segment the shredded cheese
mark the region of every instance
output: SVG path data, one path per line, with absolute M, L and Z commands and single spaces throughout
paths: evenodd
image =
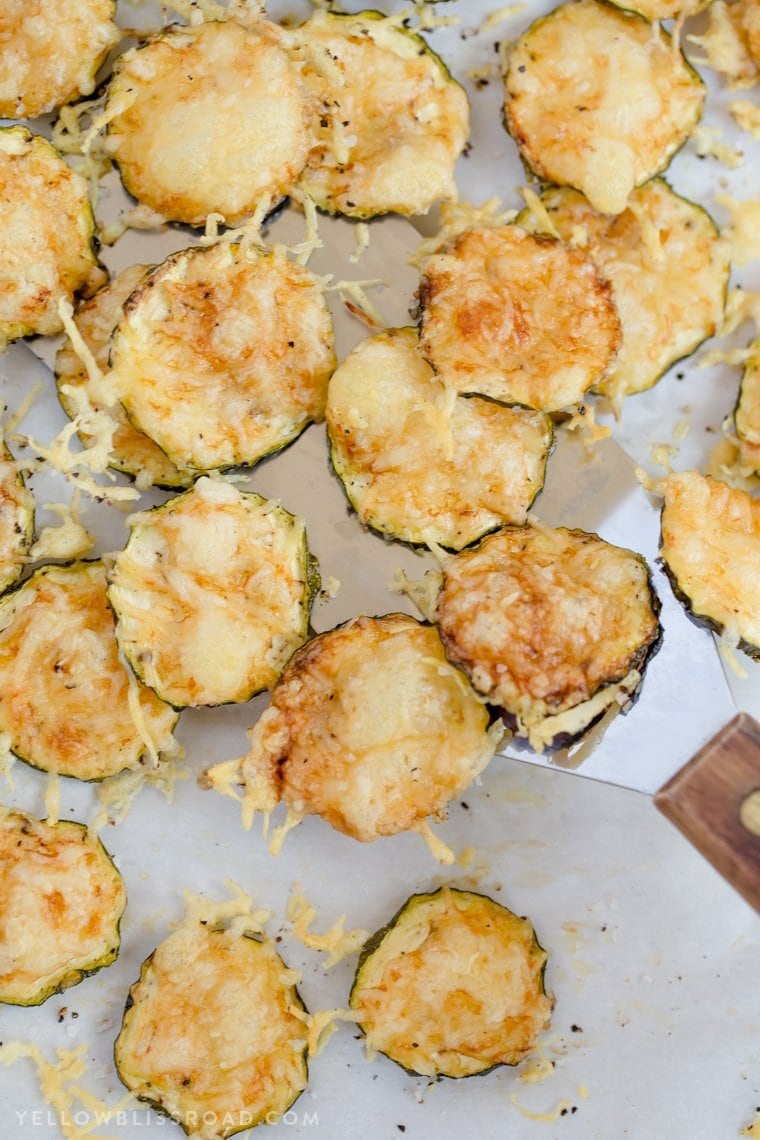
M 44 798 L 46 818 L 47 823 L 53 826 L 60 820 L 60 779 L 57 774 L 51 772 L 47 774 L 45 794 Z
M 438 233 L 423 240 L 409 257 L 409 264 L 420 269 L 429 258 L 439 252 L 455 238 L 467 230 L 488 227 L 497 228 L 514 220 L 518 213 L 515 209 L 505 210 L 500 200 L 495 197 L 477 206 L 467 201 L 445 202 L 440 205 L 440 227 Z
M 43 503 L 43 509 L 51 512 L 60 518 L 60 524 L 43 527 L 30 551 L 29 557 L 31 561 L 53 559 L 72 560 L 82 557 L 92 550 L 95 540 L 80 521 L 79 515 L 80 491 L 76 487 L 70 503 Z
M 512 1094 L 510 1098 L 512 1105 L 527 1119 L 539 1122 L 550 1123 L 554 1123 L 559 1119 L 563 1112 L 573 1108 L 572 1102 L 563 1100 L 559 1101 L 553 1110 L 545 1113 L 534 1112 L 519 1103 L 516 1094 Z
M 454 853 L 433 831 L 428 820 L 424 819 L 413 824 L 410 829 L 415 831 L 422 836 L 434 858 L 439 862 L 445 865 L 451 865 L 455 863 L 456 857 Z
M 331 928 L 321 935 L 308 931 L 317 914 L 316 908 L 309 904 L 297 883 L 293 888 L 286 909 L 286 915 L 293 925 L 293 935 L 308 948 L 330 954 L 325 965 L 328 969 L 359 949 L 369 936 L 369 932 L 362 929 L 356 929 L 346 932 L 344 929 L 345 915 L 341 915 Z
M 760 140 L 760 107 L 748 100 L 736 100 L 729 105 L 729 111 L 740 128 L 750 133 L 755 142 Z
M 409 597 L 424 618 L 429 621 L 433 620 L 442 583 L 442 571 L 435 569 L 429 569 L 421 579 L 411 579 L 402 568 L 397 568 L 393 579 L 386 585 L 390 593 L 402 594 Z
M 553 223 L 546 207 L 538 195 L 529 187 L 526 186 L 520 188 L 520 192 L 531 214 L 536 221 L 541 232 L 548 234 L 557 239 L 562 238 Z
M 730 168 L 734 168 L 743 164 L 745 156 L 743 151 L 734 148 L 720 141 L 722 131 L 716 127 L 710 127 L 700 124 L 693 129 L 691 139 L 697 154 L 701 157 L 715 157 L 719 161 Z

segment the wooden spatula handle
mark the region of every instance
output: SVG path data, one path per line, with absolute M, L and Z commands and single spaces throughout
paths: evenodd
M 656 793 L 654 801 L 658 809 L 675 824 L 692 843 L 744 897 L 760 912 L 760 725 L 746 713 L 740 713 Z

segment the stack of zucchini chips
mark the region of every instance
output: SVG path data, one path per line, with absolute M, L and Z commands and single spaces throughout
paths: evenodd
M 633 701 L 660 640 L 659 602 L 644 558 L 573 526 L 547 527 L 532 511 L 560 425 L 593 393 L 620 405 L 720 328 L 729 267 L 717 230 L 703 209 L 679 196 L 660 175 L 699 120 L 706 89 L 658 21 L 681 13 L 679 2 L 648 0 L 638 15 L 595 0 L 575 0 L 529 26 L 504 60 L 505 124 L 540 187 L 529 208 L 507 225 L 461 210 L 422 262 L 417 324 L 376 330 L 338 363 L 324 283 L 294 251 L 266 247 L 247 225 L 287 198 L 359 221 L 390 213 L 414 217 L 457 195 L 453 169 L 469 135 L 467 97 L 426 42 L 396 18 L 318 10 L 299 27 L 279 26 L 238 4 L 235 16 L 163 27 L 117 55 L 94 124 L 103 131 L 98 145 L 144 213 L 209 234 L 157 265 L 132 265 L 106 281 L 85 182 L 42 135 L 20 124 L 0 129 L 0 341 L 61 332 L 68 303 L 77 306 L 55 362 L 60 400 L 86 447 L 96 447 L 105 421 L 109 464 L 136 485 L 172 491 L 161 505 L 132 515 L 126 547 L 105 560 L 34 566 L 34 501 L 5 442 L 0 462 L 0 732 L 14 755 L 48 773 L 98 782 L 170 751 L 179 710 L 242 702 L 267 689 L 271 703 L 251 731 L 248 755 L 210 768 L 203 783 L 241 799 L 245 819 L 285 803 L 292 823 L 311 813 L 361 843 L 427 826 L 486 769 L 506 726 L 530 748 L 545 749 L 579 740 L 600 717 Z M 130 992 L 114 1055 L 122 1082 L 197 1137 L 217 1137 L 281 1117 L 307 1084 L 307 1013 L 272 939 L 238 921 L 188 919 L 150 955 Z M 364 946 L 348 1002 L 370 1048 L 418 1075 L 460 1077 L 519 1062 L 535 1047 L 552 1011 L 543 981 L 546 958 L 530 923 L 488 897 L 449 885 L 414 896 Z M 80 823 L 44 821 L 5 807 L 0 818 L 0 1001 L 34 1006 L 114 960 L 125 885 L 99 839 Z M 256 464 L 326 419 L 330 462 L 361 528 L 438 552 L 441 585 L 422 621 L 404 614 L 362 615 L 310 639 L 309 608 L 321 585 L 302 519 L 222 474 Z M 696 615 L 756 654 L 760 645 L 755 567 L 760 545 L 760 506 L 746 493 L 692 472 L 670 477 L 665 494 L 662 555 L 677 591 Z M 0 38 L 13 46 L 11 71 L 0 78 L 0 116 L 29 120 L 90 96 L 101 63 L 119 39 L 112 0 L 82 0 L 76 6 L 32 0 L 0 17 Z M 760 472 L 760 387 L 756 353 L 748 365 L 736 422 L 746 462 Z

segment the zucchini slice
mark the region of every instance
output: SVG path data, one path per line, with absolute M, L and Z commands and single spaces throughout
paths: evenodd
M 447 662 L 437 631 L 404 614 L 392 614 L 375 618 L 361 617 L 313 639 L 292 657 L 272 693 L 271 705 L 250 733 L 251 747 L 239 770 L 248 796 L 263 796 L 252 806 L 269 812 L 282 799 L 297 815 L 318 814 L 337 830 L 364 842 L 412 828 L 431 815 L 444 816 L 447 803 L 462 792 L 485 768 L 494 752 L 494 734 L 488 732 L 489 714 L 461 672 Z M 210 786 L 215 786 L 214 768 L 208 774 Z
M 202 1140 L 219 1140 L 261 1123 L 275 1123 L 295 1101 L 307 1084 L 305 1009 L 295 986 L 296 975 L 286 968 L 271 939 L 246 933 L 237 935 L 188 920 L 158 947 L 143 964 L 138 981 L 131 987 L 120 1032 L 115 1044 L 115 1061 L 120 1080 L 139 1098 L 177 1121 L 188 1136 Z
M 707 338 L 715 334 L 722 322 L 729 271 L 727 249 L 714 222 L 702 207 L 677 195 L 663 179 L 655 178 L 632 192 L 627 209 L 613 217 L 597 212 L 579 192 L 566 188 L 549 188 L 540 198 L 560 238 L 586 251 L 609 283 L 622 325 L 622 344 L 611 372 L 596 388 L 617 403 L 625 396 L 650 388 L 673 363 L 694 351 Z M 520 217 L 520 223 L 530 229 L 533 223 L 529 211 Z
M 457 198 L 454 169 L 469 132 L 469 109 L 465 93 L 424 39 L 371 10 L 349 15 L 318 10 L 294 34 L 294 57 L 304 61 L 304 76 L 314 96 L 317 112 L 317 144 L 301 177 L 300 187 L 324 210 L 362 219 L 391 212 L 407 215 L 425 214 L 436 200 Z
M 20 127 L 0 128 L 0 271 L 0 352 L 8 341 L 32 334 L 54 334 L 63 328 L 57 309 L 61 300 L 69 300 L 101 283 L 102 275 L 93 248 L 94 220 L 84 180 L 70 168 L 47 140 Z
M 111 362 L 121 400 L 132 423 L 157 443 L 177 467 L 200 472 L 255 462 L 295 439 L 310 422 L 323 418 L 328 381 L 335 365 L 332 321 L 320 280 L 278 250 L 271 252 L 220 242 L 207 248 L 195 247 L 173 255 L 156 268 L 131 295 L 112 337 Z
M 98 411 L 107 411 L 117 424 L 113 438 L 111 466 L 115 469 L 136 477 L 141 486 L 184 487 L 191 483 L 196 474 L 177 469 L 155 442 L 134 427 L 119 403 L 105 408 L 84 366 L 67 336 L 56 355 L 55 372 L 59 398 L 67 415 L 73 419 L 78 412 L 68 388 L 85 388 L 90 404 Z M 149 272 L 149 266 L 135 265 L 127 268 L 91 298 L 80 305 L 75 314 L 75 324 L 102 373 L 108 373 L 111 334 L 122 317 L 127 300 Z M 80 432 L 80 437 L 85 445 L 92 441 L 86 433 Z
M 518 226 L 508 226 L 467 230 L 440 253 L 427 260 L 420 288 L 422 351 L 444 383 L 460 393 L 477 392 L 499 400 L 549 412 L 575 404 L 604 377 L 612 365 L 621 340 L 620 324 L 609 286 L 584 251 L 569 248 L 555 238 L 528 234 Z
M 124 881 L 100 841 L 89 833 L 85 825 L 68 821 L 51 824 L 0 805 L 0 1002 L 24 1006 L 38 1005 L 115 960 L 120 946 L 119 923 L 126 904 Z
M 79 0 L 73 5 L 70 0 L 5 0 L 0 9 L 0 118 L 33 118 L 51 111 L 74 98 L 90 94 L 95 88 L 95 77 L 109 50 L 121 36 L 114 20 L 116 0 Z
M 329 385 L 326 415 L 333 465 L 361 522 L 409 543 L 434 543 L 458 550 L 500 524 L 524 522 L 528 510 L 543 484 L 546 462 L 553 438 L 552 422 L 544 413 L 509 407 L 476 396 L 464 399 L 444 388 L 420 353 L 416 329 L 388 329 L 362 342 L 335 371 Z
M 694 471 L 671 474 L 665 482 L 662 516 L 661 556 L 675 593 L 696 621 L 738 642 L 739 648 L 752 658 L 760 659 L 760 503 L 746 492 Z
M 108 149 L 117 164 L 127 192 L 169 220 L 201 227 L 210 213 L 221 214 L 229 226 L 244 221 L 263 201 L 273 206 L 294 186 L 315 141 L 311 133 L 312 108 L 310 97 L 297 69 L 282 45 L 285 32 L 263 19 L 248 29 L 230 20 L 189 27 L 172 27 L 118 58 L 104 108 L 108 122 Z
M 518 736 L 527 737 L 534 744 L 562 745 L 580 737 L 619 696 L 623 704 L 639 686 L 647 660 L 660 645 L 659 604 L 646 562 L 639 554 L 610 544 L 590 532 L 540 526 L 508 527 L 484 539 L 475 549 L 450 557 L 444 567 L 436 619 L 449 658 L 466 670 L 474 685 L 492 703 L 504 709 Z
M 130 519 L 131 535 L 124 550 L 116 556 L 109 578 L 108 596 L 117 616 L 116 635 L 121 649 L 139 677 L 163 699 L 176 707 L 204 706 L 246 701 L 256 692 L 273 686 L 290 654 L 306 640 L 311 600 L 316 591 L 314 561 L 308 553 L 303 520 L 256 494 L 241 491 L 225 481 L 203 477 L 189 491 Z
M 531 923 L 485 895 L 446 886 L 433 892 L 413 895 L 390 921 L 366 943 L 361 955 L 348 1004 L 361 1015 L 360 1025 L 369 1051 L 381 1053 L 414 1074 L 460 1078 L 482 1073 L 501 1065 L 517 1065 L 538 1043 L 540 1032 L 549 1026 L 552 1004 L 544 989 L 544 975 L 547 953 L 539 944 Z
M 739 396 L 734 418 L 736 431 L 739 442 L 741 463 L 760 473 L 760 338 L 756 338 L 750 346 L 751 354 L 745 365 L 740 385 Z
M 4 441 L 0 437 L 0 593 L 6 590 L 17 581 L 24 571 L 34 536 L 34 502 L 32 494 L 27 488 L 18 467 Z
M 546 181 L 577 188 L 602 214 L 622 213 L 634 188 L 665 168 L 699 120 L 705 96 L 704 83 L 679 50 L 674 50 L 669 35 L 641 17 L 593 0 L 579 0 L 564 4 L 530 26 L 511 52 L 505 79 L 505 123 L 529 168 Z
M 0 599 L 0 732 L 8 733 L 13 754 L 44 771 L 86 780 L 99 780 L 125 769 L 136 769 L 147 750 L 146 736 L 160 749 L 167 746 L 178 715 L 142 685 L 137 692 L 139 728 L 131 714 L 129 695 L 133 682 L 118 656 L 113 617 L 106 595 L 105 568 L 98 561 L 40 568 L 17 589 Z

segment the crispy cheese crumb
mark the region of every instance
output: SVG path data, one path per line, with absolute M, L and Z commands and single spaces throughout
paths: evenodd
M 293 887 L 286 909 L 286 915 L 293 925 L 293 935 L 306 947 L 329 955 L 325 965 L 328 969 L 359 949 L 369 936 L 369 932 L 362 929 L 356 929 L 346 932 L 344 929 L 345 915 L 341 915 L 335 923 L 322 935 L 308 931 L 310 926 L 317 916 L 316 908 L 310 905 L 298 884 Z
M 760 199 L 739 200 L 725 193 L 719 193 L 715 195 L 717 202 L 727 208 L 730 214 L 730 222 L 722 228 L 722 235 L 729 242 L 733 264 L 741 266 L 760 257 Z
M 433 831 L 428 820 L 424 819 L 416 822 L 410 829 L 415 831 L 422 836 L 434 858 L 439 862 L 445 865 L 451 865 L 455 863 L 456 857 L 453 851 Z
M 386 585 L 390 593 L 402 594 L 410 598 L 425 620 L 432 620 L 436 611 L 438 596 L 440 592 L 442 583 L 442 572 L 437 569 L 429 569 L 421 579 L 411 579 L 402 568 L 397 568 L 393 579 Z
M 553 1110 L 545 1113 L 539 1113 L 531 1111 L 519 1103 L 516 1094 L 512 1094 L 510 1100 L 513 1106 L 527 1119 L 539 1122 L 552 1123 L 556 1122 L 564 1112 L 574 1107 L 572 1102 L 563 1100 L 559 1101 Z
M 691 137 L 697 155 L 701 157 L 713 157 L 729 168 L 736 168 L 744 163 L 744 152 L 734 148 L 720 141 L 722 133 L 719 128 L 706 126 L 701 124 L 693 129 Z
M 751 134 L 752 138 L 756 141 L 760 141 L 760 107 L 748 100 L 737 100 L 729 105 L 729 110 L 739 127 Z
M 70 503 L 43 503 L 43 509 L 51 512 L 60 518 L 60 524 L 43 527 L 31 549 L 29 556 L 32 561 L 53 559 L 72 560 L 82 557 L 93 549 L 95 539 L 82 524 L 79 517 L 80 492 L 76 487 Z

